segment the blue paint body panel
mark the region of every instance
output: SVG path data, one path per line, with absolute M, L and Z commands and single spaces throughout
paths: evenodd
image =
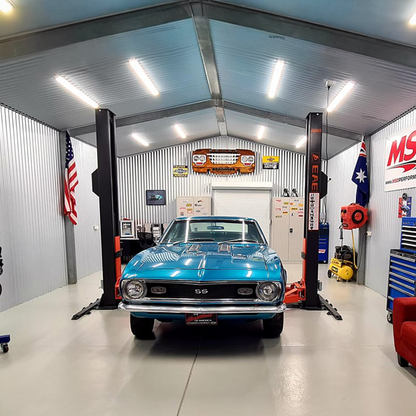
M 218 282 L 225 283 L 240 282 L 255 283 L 268 281 L 280 283 L 283 289 L 279 298 L 271 302 L 261 302 L 262 305 L 279 305 L 283 303 L 286 280 L 286 273 L 276 252 L 265 244 L 245 242 L 228 243 L 225 251 L 222 244 L 215 242 L 208 241 L 206 242 L 192 242 L 164 243 L 140 252 L 129 263 L 122 274 L 121 283 L 125 280 L 137 279 L 143 282 L 157 281 L 175 283 L 213 283 Z M 237 320 L 271 319 L 275 314 L 265 313 L 243 314 L 219 314 L 217 319 L 222 320 L 228 319 Z M 185 314 L 132 312 L 135 317 L 174 320 L 185 320 Z M 122 299 L 126 303 L 145 304 L 178 305 L 177 301 L 152 297 L 147 294 L 145 299 L 132 302 L 128 299 Z M 232 221 L 255 221 L 248 218 L 232 217 L 192 217 L 192 221 L 219 221 L 223 220 Z M 194 306 L 224 305 L 220 300 L 205 301 L 199 297 Z M 247 305 L 259 304 L 258 300 L 252 298 L 247 301 Z M 179 218 L 174 221 L 186 221 L 191 220 L 186 218 Z M 231 304 L 243 306 L 241 300 Z

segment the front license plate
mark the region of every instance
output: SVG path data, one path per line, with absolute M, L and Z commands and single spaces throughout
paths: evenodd
M 215 314 L 199 314 L 195 313 L 193 314 L 186 314 L 185 317 L 186 321 L 186 325 L 205 326 L 214 326 L 218 324 L 217 315 Z

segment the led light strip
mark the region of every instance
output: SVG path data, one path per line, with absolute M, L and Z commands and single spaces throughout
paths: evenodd
M 99 108 L 99 104 L 90 98 L 76 87 L 70 82 L 61 76 L 59 75 L 55 75 L 54 77 L 57 82 L 58 82 L 67 89 L 75 95 L 94 108 Z
M 280 81 L 285 63 L 285 61 L 281 60 L 276 61 L 276 62 L 274 70 L 270 84 L 268 95 L 269 98 L 274 98 Z
M 0 10 L 5 13 L 9 13 L 13 8 L 12 4 L 6 0 L 0 0 Z
M 148 76 L 139 62 L 135 59 L 130 59 L 129 63 L 135 71 L 141 80 L 152 94 L 155 96 L 159 96 L 159 92 Z
M 306 143 L 307 137 L 305 136 L 304 135 L 296 145 L 296 148 L 300 148 L 302 145 Z
M 260 141 L 263 137 L 265 129 L 265 126 L 260 126 L 257 136 L 257 137 Z
M 342 89 L 335 98 L 329 105 L 327 108 L 327 112 L 332 112 L 346 96 L 354 87 L 355 86 L 355 82 L 353 81 L 349 81 Z
M 134 138 L 143 145 L 147 147 L 148 145 L 149 147 L 149 144 L 145 139 L 141 138 L 138 134 L 134 133 L 132 133 L 132 137 Z
M 178 124 L 175 124 L 174 127 L 175 129 L 183 140 L 184 139 L 187 137 L 186 135 Z

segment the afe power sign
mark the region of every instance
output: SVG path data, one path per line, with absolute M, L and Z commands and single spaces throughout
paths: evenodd
M 402 130 L 396 135 L 386 140 L 385 180 L 385 191 L 390 191 L 416 187 L 416 125 L 412 126 Z

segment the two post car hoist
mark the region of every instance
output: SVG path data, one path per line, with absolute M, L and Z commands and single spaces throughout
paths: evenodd
M 327 179 L 326 175 L 322 173 L 321 168 L 322 161 L 321 157 L 322 141 L 322 113 L 309 113 L 306 119 L 307 123 L 306 161 L 305 194 L 304 239 L 302 257 L 303 261 L 302 270 L 302 277 L 300 281 L 287 285 L 286 289 L 285 302 L 289 307 L 299 307 L 311 310 L 318 310 L 327 309 L 329 314 L 333 315 L 338 320 L 342 320 L 342 316 L 338 313 L 337 309 L 319 294 L 320 284 L 318 277 L 319 228 L 320 220 L 320 200 L 327 194 Z
M 76 320 L 89 313 L 94 309 L 116 309 L 118 301 L 115 295 L 115 287 L 117 279 L 121 273 L 121 260 L 118 206 L 118 195 L 115 132 L 115 115 L 108 109 L 96 109 L 96 118 L 97 147 L 98 161 L 98 170 L 93 173 L 93 190 L 100 198 L 101 236 L 103 272 L 103 293 L 102 297 L 75 314 L 71 319 Z M 310 113 L 306 118 L 307 126 L 305 198 L 304 243 L 302 256 L 303 260 L 303 273 L 300 281 L 287 286 L 286 291 L 285 302 L 290 306 L 295 306 L 315 310 L 327 309 L 337 320 L 342 320 L 341 316 L 333 306 L 318 294 L 319 285 L 318 276 L 318 256 L 320 209 L 320 199 L 326 195 L 327 179 L 321 172 L 322 122 L 322 113 Z

